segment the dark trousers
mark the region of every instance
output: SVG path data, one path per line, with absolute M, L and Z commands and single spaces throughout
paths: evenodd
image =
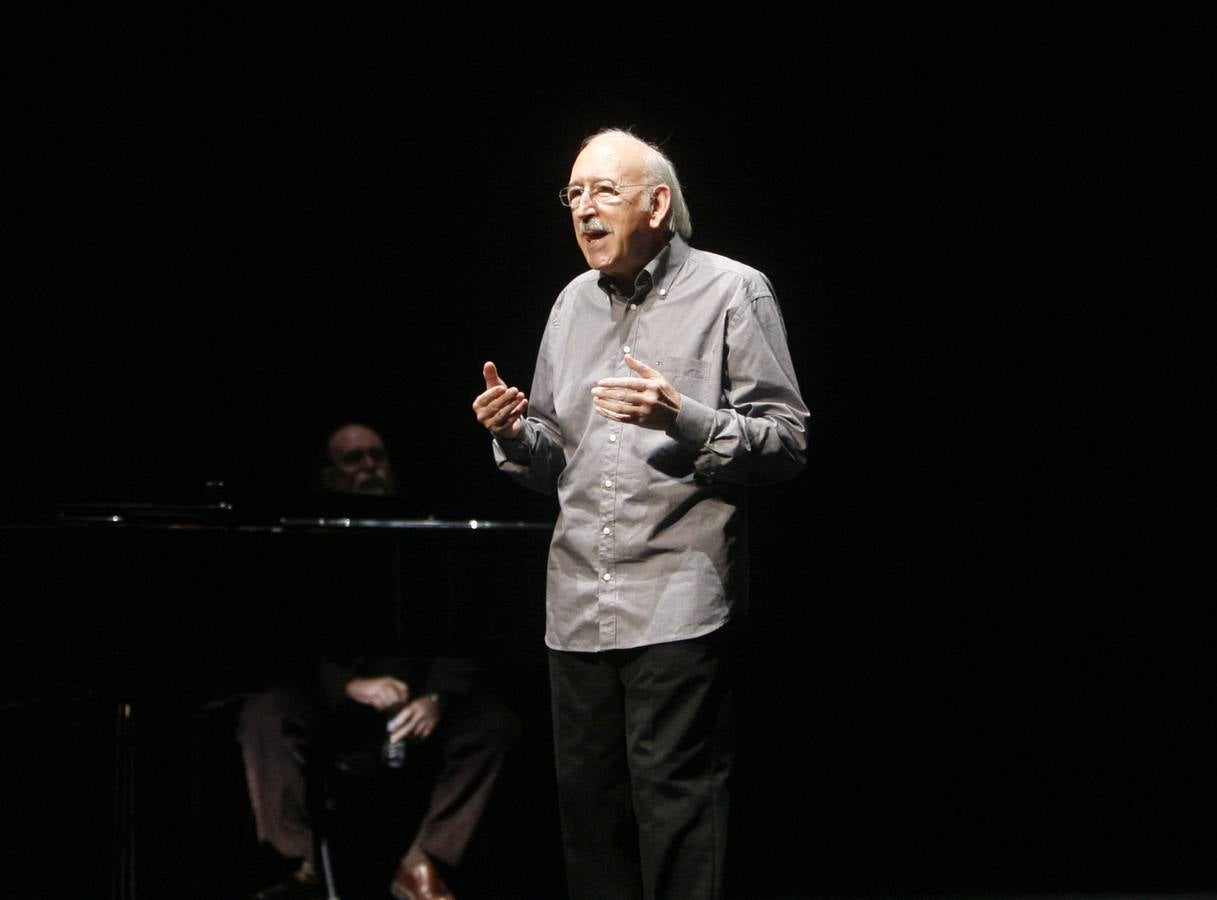
M 701 638 L 591 654 L 549 650 L 549 659 L 559 802 L 569 890 L 572 900 L 641 898 L 683 900 L 716 900 L 722 896 L 728 813 L 727 781 L 734 756 L 734 690 L 737 664 L 735 627 L 728 626 Z
M 306 767 L 317 739 L 337 725 L 334 714 L 323 710 L 313 695 L 282 687 L 253 696 L 241 711 L 238 733 L 258 836 L 288 858 L 312 860 L 314 836 L 306 802 Z M 438 756 L 438 768 L 425 815 L 414 841 L 430 857 L 457 866 L 488 804 L 506 754 L 519 738 L 519 720 L 511 711 L 484 693 L 477 693 L 455 700 L 421 751 Z

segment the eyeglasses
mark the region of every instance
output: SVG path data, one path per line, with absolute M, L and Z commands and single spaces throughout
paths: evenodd
M 354 448 L 341 455 L 338 460 L 340 464 L 349 466 L 361 464 L 365 457 L 375 465 L 383 462 L 388 458 L 385 449 L 380 446 Z
M 623 189 L 635 187 L 654 187 L 654 185 L 645 183 L 631 184 L 616 184 L 610 181 L 602 181 L 589 185 L 580 185 L 574 184 L 563 187 L 558 194 L 558 198 L 563 206 L 574 208 L 579 206 L 582 200 L 586 197 L 598 205 L 610 205 L 623 202 L 620 193 Z

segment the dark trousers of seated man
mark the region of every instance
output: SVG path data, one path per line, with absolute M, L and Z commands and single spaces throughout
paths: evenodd
M 303 690 L 282 686 L 254 696 L 242 707 L 237 734 L 242 750 L 248 787 L 259 840 L 270 844 L 284 858 L 314 862 L 314 836 L 308 808 L 306 777 L 308 762 L 320 739 L 330 737 L 338 718 Z M 476 692 L 454 700 L 427 742 L 427 752 L 438 757 L 438 772 L 414 843 L 431 858 L 457 867 L 487 806 L 507 752 L 519 737 L 519 722 L 513 713 L 485 694 Z
M 728 813 L 727 781 L 734 757 L 734 715 L 737 643 L 735 626 L 727 626 L 703 637 L 630 649 L 588 653 L 549 650 L 549 657 L 559 801 L 569 891 L 572 900 L 627 900 L 631 899 L 716 900 L 722 896 Z

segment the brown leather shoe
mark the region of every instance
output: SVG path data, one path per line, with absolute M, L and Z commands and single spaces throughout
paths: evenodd
M 390 893 L 398 900 L 456 900 L 442 880 L 433 864 L 428 860 L 409 866 L 403 858 L 390 885 Z

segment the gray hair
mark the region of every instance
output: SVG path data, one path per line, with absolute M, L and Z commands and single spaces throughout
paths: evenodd
M 650 183 L 668 185 L 671 195 L 671 207 L 667 221 L 668 230 L 672 234 L 678 234 L 687 240 L 692 234 L 691 218 L 674 165 L 671 161 L 657 146 L 640 138 L 628 130 L 620 128 L 606 128 L 587 137 L 580 146 L 581 150 L 595 139 L 604 136 L 624 137 L 641 144 L 646 148 L 643 163 L 645 176 Z

